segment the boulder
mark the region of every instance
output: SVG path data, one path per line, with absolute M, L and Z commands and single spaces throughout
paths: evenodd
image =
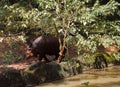
M 10 68 L 7 69 L 7 67 L 5 71 L 4 69 L 2 73 L 0 73 L 0 87 L 26 87 L 26 85 L 25 81 L 22 76 L 21 71 Z
M 75 75 L 81 73 L 82 71 L 81 65 L 79 61 L 75 61 L 74 63 L 64 62 L 62 62 L 59 64 L 53 61 L 48 63 L 41 62 L 37 62 L 31 65 L 26 69 L 24 71 L 24 77 L 28 85 L 29 84 L 39 84 L 44 82 L 48 82 L 57 80 L 67 77 Z

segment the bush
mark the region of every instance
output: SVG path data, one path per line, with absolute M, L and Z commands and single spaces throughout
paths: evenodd
M 9 50 L 9 51 L 4 52 L 4 55 L 2 59 L 2 64 L 10 64 L 18 62 L 22 60 L 23 58 L 20 54 L 16 53 L 12 52 L 14 51 Z
M 0 43 L 1 46 L 0 49 L 1 52 L 0 53 L 1 56 L 0 57 L 1 61 L 0 62 L 3 64 L 10 64 L 19 62 L 24 59 L 23 58 L 25 51 L 25 46 L 26 48 L 24 41 L 20 38 L 18 37 L 20 36 L 15 36 L 13 37 L 4 37 L 3 41 Z

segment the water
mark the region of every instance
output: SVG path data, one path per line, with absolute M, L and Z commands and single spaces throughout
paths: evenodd
M 71 77 L 67 78 L 63 80 L 56 81 L 48 83 L 41 84 L 38 86 L 35 87 L 120 87 L 120 66 L 112 66 L 114 67 L 109 67 L 109 68 L 105 70 L 100 70 L 102 71 L 98 70 L 94 70 L 84 71 L 83 74 L 81 74 Z

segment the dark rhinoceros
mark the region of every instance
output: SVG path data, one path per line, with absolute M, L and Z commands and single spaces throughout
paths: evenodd
M 57 60 L 59 56 L 60 48 L 59 50 L 60 46 L 59 39 L 57 37 L 51 36 L 41 36 L 37 38 L 31 43 L 31 44 L 28 48 L 26 52 L 26 58 L 32 57 L 32 56 L 40 58 L 39 59 L 40 62 L 43 58 L 48 62 L 49 62 L 50 58 L 49 60 L 50 57 L 48 56 L 53 56 L 54 60 Z M 62 58 L 63 58 L 66 52 L 66 51 L 65 47 L 63 53 Z M 62 41 L 63 43 L 63 38 Z M 60 59 L 59 61 L 61 61 Z

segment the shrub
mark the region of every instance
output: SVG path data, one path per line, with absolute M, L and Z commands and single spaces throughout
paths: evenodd
M 10 64 L 18 62 L 22 60 L 23 58 L 21 55 L 10 50 L 9 50 L 5 52 L 4 51 L 3 57 L 1 62 L 3 63 L 1 64 Z

